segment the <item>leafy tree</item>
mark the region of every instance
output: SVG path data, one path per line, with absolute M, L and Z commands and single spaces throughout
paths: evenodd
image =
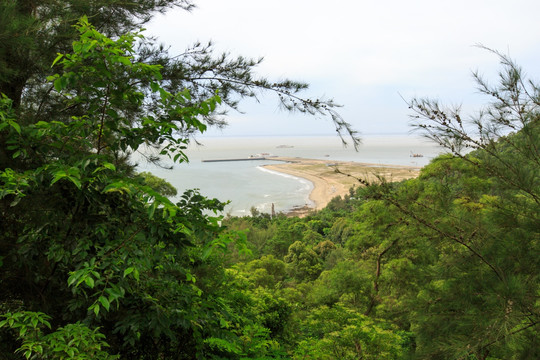
M 497 87 L 490 85 L 475 73 L 480 91 L 490 97 L 492 102 L 468 123 L 458 108 L 446 109 L 436 101 L 427 99 L 415 99 L 409 104 L 415 112 L 416 127 L 429 137 L 448 149 L 451 155 L 439 158 L 423 171 L 419 181 L 399 192 L 386 196 L 386 201 L 403 215 L 404 221 L 415 228 L 419 236 L 431 240 L 422 244 L 428 248 L 422 251 L 437 255 L 422 282 L 422 290 L 419 292 L 412 321 L 417 337 L 419 354 L 432 358 L 537 358 L 540 315 L 537 298 L 539 285 L 538 243 L 540 224 L 540 183 L 539 86 L 525 78 L 520 68 L 505 55 L 497 53 L 503 67 Z
M 340 262 L 330 270 L 322 272 L 318 278 L 314 283 L 311 291 L 309 297 L 312 302 L 317 305 L 326 305 L 330 306 L 340 301 L 351 305 L 364 311 L 369 303 L 370 296 L 372 291 L 370 273 L 367 269 L 368 263 L 358 263 L 352 260 L 345 260 Z
M 289 246 L 288 253 L 284 258 L 284 262 L 288 263 L 288 271 L 292 277 L 302 281 L 305 280 L 313 280 L 317 278 L 322 269 L 321 260 L 315 251 L 309 246 L 298 240 Z
M 217 218 L 205 214 L 224 209 L 219 201 L 202 198 L 196 191 L 187 191 L 175 205 L 167 197 L 176 191 L 148 174 L 136 175 L 129 155 L 146 147 L 154 147 L 160 156 L 169 156 L 175 163 L 188 160 L 183 151 L 192 134 L 205 131 L 208 125 L 222 125 L 227 109 L 237 109 L 239 100 L 266 91 L 276 93 L 285 109 L 330 117 L 340 134 L 355 134 L 348 124 L 340 117 L 332 100 L 302 98 L 298 95 L 308 85 L 288 80 L 274 83 L 253 73 L 260 61 L 214 53 L 212 44 L 193 44 L 182 55 L 173 54 L 135 32 L 156 13 L 176 6 L 190 11 L 194 4 L 190 0 L 81 1 L 60 2 L 0 1 L 0 222 L 1 312 L 5 313 L 0 328 L 0 352 L 12 354 L 17 348 L 27 356 L 62 356 L 57 350 L 67 343 L 66 355 L 107 357 L 107 352 L 129 358 L 192 358 L 262 356 L 275 345 L 269 338 L 269 332 L 252 313 L 243 313 L 228 300 L 235 295 L 222 291 L 222 262 L 214 261 L 214 249 L 226 249 L 229 242 L 246 240 L 237 232 L 222 233 Z M 143 152 L 149 161 L 159 161 L 158 156 Z M 74 24 L 86 14 L 96 28 L 90 26 L 85 18 Z M 218 346 L 231 339 L 231 347 Z M 65 335 L 76 336 L 62 343 Z
M 213 112 L 220 100 L 218 96 L 193 104 L 188 90 L 173 94 L 164 89 L 159 66 L 142 63 L 134 56 L 134 42 L 141 35 L 129 34 L 113 40 L 101 34 L 83 18 L 76 27 L 81 38 L 73 43 L 73 53 L 57 55 L 55 62 L 63 67 L 62 73 L 49 77 L 54 95 L 67 107 L 78 106 L 85 114 L 46 121 L 22 123 L 13 102 L 4 96 L 0 104 L 0 132 L 11 158 L 0 169 L 0 214 L 1 284 L 0 307 L 6 314 L 0 323 L 1 353 L 8 354 L 17 349 L 27 357 L 55 353 L 64 345 L 66 353 L 105 358 L 104 345 L 110 345 L 108 353 L 127 358 L 182 358 L 209 357 L 214 349 L 205 339 L 224 338 L 249 329 L 227 330 L 223 319 L 233 317 L 225 299 L 226 293 L 204 274 L 213 272 L 217 278 L 222 269 L 211 262 L 213 249 L 226 248 L 236 235 L 224 236 L 216 218 L 205 214 L 205 210 L 220 211 L 224 205 L 216 200 L 205 199 L 193 191 L 184 192 L 177 205 L 136 177 L 123 154 L 136 150 L 148 142 L 163 143 L 161 154 L 183 162 L 186 139 L 175 135 L 176 129 L 204 131 L 205 125 L 197 118 Z M 126 116 L 131 110 L 145 115 L 138 118 Z M 244 323 L 237 317 L 232 324 Z M 68 342 L 66 334 L 74 338 Z
M 2 45 L 0 53 L 0 92 L 12 100 L 15 108 L 19 108 L 20 104 L 26 100 L 33 100 L 27 106 L 38 106 L 40 102 L 35 102 L 34 95 L 43 100 L 47 94 L 42 92 L 41 86 L 46 84 L 45 76 L 50 75 L 50 63 L 57 53 L 63 53 L 69 50 L 71 42 L 77 38 L 77 32 L 72 27 L 81 16 L 88 16 L 99 30 L 110 36 L 117 36 L 139 29 L 141 25 L 149 20 L 154 12 L 162 12 L 173 7 L 180 7 L 190 11 L 194 4 L 188 0 L 138 0 L 129 2 L 117 1 L 100 1 L 92 2 L 73 0 L 60 3 L 52 2 L 35 2 L 24 0 L 0 2 L 0 13 L 2 17 L 0 24 L 0 38 Z M 42 106 L 41 112 L 47 107 Z
M 36 355 L 42 358 L 63 359 L 67 358 L 80 360 L 97 358 L 106 360 L 111 359 L 117 359 L 117 356 L 110 356 L 104 349 L 109 346 L 103 339 L 105 336 L 98 331 L 98 329 L 91 330 L 86 326 L 78 322 L 74 324 L 69 324 L 64 327 L 59 328 L 54 332 L 43 336 L 43 330 L 47 328 L 51 328 L 49 321 L 50 317 L 40 312 L 34 312 L 22 311 L 24 312 L 9 313 L 3 316 L 5 319 L 0 322 L 0 328 L 8 325 L 12 328 L 18 330 L 18 338 L 22 341 L 22 345 L 17 351 L 22 353 L 28 359 Z
M 138 31 L 155 13 L 178 7 L 189 11 L 195 7 L 192 0 L 136 0 L 128 2 L 115 0 L 111 1 L 100 0 L 91 2 L 76 0 L 71 0 L 60 3 L 21 0 L 11 1 L 3 0 L 0 4 L 0 13 L 4 21 L 0 21 L 0 91 L 13 101 L 13 106 L 19 113 L 19 119 L 28 122 L 46 121 L 61 114 L 68 118 L 85 112 L 75 105 L 66 108 L 61 98 L 52 92 L 46 77 L 54 74 L 55 70 L 50 68 L 51 61 L 57 54 L 69 51 L 71 44 L 78 36 L 72 25 L 82 16 L 87 16 L 98 30 L 107 36 L 114 38 L 129 32 Z M 230 54 L 216 54 L 211 43 L 206 44 L 198 43 L 188 46 L 183 54 L 169 54 L 165 46 L 155 44 L 154 40 L 139 39 L 134 55 L 138 62 L 160 66 L 164 89 L 172 93 L 177 93 L 189 88 L 191 98 L 187 101 L 195 104 L 213 96 L 219 88 L 222 105 L 221 110 L 200 115 L 206 125 L 222 126 L 225 122 L 223 115 L 230 109 L 237 109 L 240 100 L 245 97 L 255 97 L 262 92 L 269 91 L 275 94 L 285 109 L 326 117 L 333 121 L 339 134 L 355 135 L 348 123 L 342 119 L 336 111 L 337 106 L 332 100 L 304 98 L 298 94 L 307 88 L 307 84 L 289 80 L 274 82 L 254 74 L 262 59 L 233 58 Z M 144 115 L 139 108 L 125 109 L 133 119 Z M 196 128 L 176 130 L 183 136 L 200 130 Z M 352 141 L 356 147 L 358 139 L 353 136 Z M 148 156 L 152 160 L 157 161 L 156 157 Z M 153 102 L 147 102 L 147 106 L 152 106 Z
M 172 197 L 177 195 L 177 189 L 165 180 L 154 175 L 148 172 L 142 172 L 138 174 L 144 179 L 144 183 L 149 186 L 154 190 L 164 196 Z
M 337 304 L 333 307 L 323 306 L 312 311 L 307 317 L 303 325 L 306 338 L 300 342 L 294 354 L 293 359 L 380 359 L 396 359 L 403 358 L 408 351 L 408 334 L 397 331 L 389 324 L 382 321 L 373 320 L 342 304 Z

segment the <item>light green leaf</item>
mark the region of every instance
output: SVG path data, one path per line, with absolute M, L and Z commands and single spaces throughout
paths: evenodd
M 74 177 L 71 176 L 67 177 L 76 185 L 78 189 L 81 189 L 82 186 L 80 180 Z
M 104 167 L 113 171 L 116 171 L 116 168 L 114 164 L 106 162 L 106 163 L 103 164 L 103 168 Z
M 9 121 L 10 126 L 15 129 L 15 131 L 19 134 L 21 134 L 21 128 L 19 124 L 17 122 L 13 121 Z
M 121 182 L 116 182 L 111 184 L 110 184 L 104 188 L 103 193 L 112 192 L 116 191 L 123 192 L 125 191 L 129 193 L 129 188 L 127 188 L 125 184 Z
M 128 57 L 121 56 L 117 58 L 117 61 L 127 66 L 133 65 L 132 64 Z
M 135 270 L 133 267 L 129 267 L 125 269 L 124 272 L 123 277 L 125 277 L 131 273 Z
M 68 176 L 66 172 L 61 170 L 62 171 L 59 171 L 54 174 L 55 176 L 50 185 L 52 185 L 61 179 L 66 177 Z
M 133 274 L 134 278 L 138 281 L 140 280 L 139 276 L 139 272 L 137 268 L 134 268 Z
M 103 295 L 98 298 L 99 301 L 108 312 L 110 308 L 110 305 L 109 300 Z
M 56 57 L 51 66 L 52 67 L 60 60 L 63 58 L 64 54 L 62 54 L 58 53 L 57 57 Z
M 158 204 L 155 200 L 149 208 L 148 211 L 148 215 L 149 219 L 152 219 L 155 211 L 157 207 Z
M 93 278 L 88 276 L 88 277 L 85 278 L 84 281 L 87 286 L 91 288 L 94 288 L 94 280 Z

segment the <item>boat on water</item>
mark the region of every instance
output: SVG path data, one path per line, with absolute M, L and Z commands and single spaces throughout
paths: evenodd
M 423 157 L 423 154 L 418 153 L 414 153 L 411 151 L 410 157 L 418 158 Z

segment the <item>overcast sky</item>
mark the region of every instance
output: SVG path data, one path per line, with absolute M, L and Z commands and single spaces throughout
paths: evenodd
M 265 59 L 257 72 L 273 81 L 288 78 L 309 83 L 310 87 L 304 96 L 332 98 L 344 106 L 339 113 L 362 134 L 406 133 L 410 130 L 407 105 L 402 98 L 433 97 L 450 104 L 462 104 L 465 110 L 477 109 L 486 99 L 478 94 L 471 76 L 472 70 L 478 70 L 488 79 L 496 80 L 499 65 L 496 56 L 473 45 L 481 44 L 508 54 L 519 63 L 532 78 L 540 79 L 540 0 L 455 0 L 451 1 L 421 0 L 402 1 L 306 0 L 197 0 L 197 9 L 190 13 L 180 10 L 170 11 L 164 16 L 157 16 L 147 27 L 146 35 L 157 35 L 161 42 L 171 46 L 171 53 L 181 53 L 191 42 L 212 40 L 218 49 L 236 55 Z M 270 95 L 262 98 L 260 104 L 249 101 L 240 106 L 247 114 L 229 113 L 229 127 L 222 131 L 222 135 L 322 135 L 335 133 L 330 120 L 319 120 L 309 117 L 292 115 L 279 110 L 277 98 Z

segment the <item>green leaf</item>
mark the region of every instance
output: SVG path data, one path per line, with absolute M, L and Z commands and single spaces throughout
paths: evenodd
M 116 169 L 115 165 L 111 163 L 106 162 L 103 164 L 103 168 L 104 167 L 113 171 L 116 171 Z
M 68 286 L 70 286 L 74 284 L 78 279 L 79 276 L 78 276 L 76 272 L 71 272 L 69 277 L 68 278 Z
M 55 64 L 64 57 L 64 54 L 62 54 L 58 53 L 57 57 L 56 57 L 51 66 L 52 67 L 54 67 Z
M 129 267 L 125 269 L 123 275 L 124 278 L 135 270 L 133 267 Z
M 79 189 L 83 188 L 82 187 L 82 185 L 79 179 L 75 178 L 76 177 L 69 176 L 68 179 L 72 181 L 77 187 Z
M 10 126 L 15 129 L 15 130 L 20 136 L 21 132 L 21 128 L 19 124 L 17 122 L 13 121 L 9 121 Z
M 84 279 L 85 284 L 89 287 L 92 288 L 94 288 L 94 279 L 92 277 L 88 276 Z
M 56 91 L 60 92 L 66 87 L 67 83 L 67 79 L 65 76 L 61 76 L 54 81 L 54 87 Z
M 134 278 L 138 281 L 140 280 L 139 273 L 138 269 L 136 268 L 134 268 L 133 274 Z
M 149 219 L 152 219 L 155 211 L 157 207 L 158 203 L 155 200 L 149 208 L 148 211 L 148 215 Z
M 103 295 L 98 298 L 99 301 L 108 312 L 110 308 L 110 305 L 109 300 Z
M 160 87 L 158 83 L 155 82 L 151 82 L 150 85 L 150 87 L 153 92 L 157 92 L 158 91 Z
M 117 58 L 117 60 L 118 62 L 127 66 L 131 66 L 132 64 L 132 63 L 129 59 L 128 57 L 121 56 Z
M 61 179 L 66 177 L 68 176 L 66 172 L 62 170 L 55 173 L 54 174 L 54 179 L 52 180 L 50 185 L 52 185 Z
M 117 191 L 120 192 L 124 192 L 124 191 L 129 193 L 130 192 L 128 187 L 127 187 L 125 183 L 121 182 L 115 182 L 113 183 L 108 185 L 104 188 L 103 193 L 113 192 Z

